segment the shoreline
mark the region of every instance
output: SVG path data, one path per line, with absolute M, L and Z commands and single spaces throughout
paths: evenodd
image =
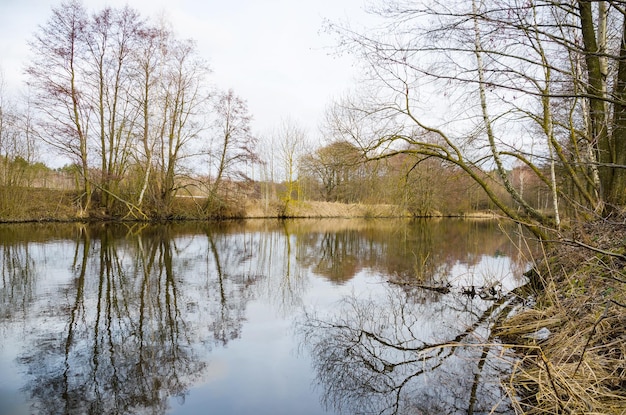
M 79 217 L 68 205 L 60 209 L 58 203 L 54 213 L 50 213 L 52 209 L 46 209 L 42 212 L 29 212 L 28 208 L 19 215 L 0 216 L 0 224 L 37 223 L 145 223 L 216 221 L 263 219 L 297 219 L 378 218 L 415 218 L 424 218 L 439 219 L 443 218 L 482 219 L 490 220 L 503 217 L 494 212 L 484 211 L 445 214 L 440 212 L 435 212 L 425 215 L 413 215 L 401 207 L 393 205 L 372 205 L 356 203 L 350 204 L 335 202 L 326 202 L 312 201 L 292 202 L 284 210 L 276 203 L 267 205 L 258 200 L 248 200 L 239 212 L 221 215 L 210 215 L 202 216 L 199 212 L 195 212 L 187 206 L 175 210 L 167 217 L 150 216 L 146 219 L 119 215 L 107 215 L 101 212 L 93 211 L 89 216 Z

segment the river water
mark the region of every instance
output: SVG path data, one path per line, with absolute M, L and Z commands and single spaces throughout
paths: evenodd
M 447 220 L 327 220 L 259 221 L 154 225 L 138 224 L 29 224 L 0 226 L 0 414 L 197 414 L 426 414 L 507 413 L 511 410 L 502 387 L 511 360 L 490 333 L 490 325 L 511 308 L 505 294 L 525 281 L 522 275 L 528 260 L 518 248 L 517 228 L 492 221 Z

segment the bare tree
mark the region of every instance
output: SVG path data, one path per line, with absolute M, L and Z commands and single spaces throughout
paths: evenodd
M 357 201 L 356 193 L 362 185 L 360 181 L 364 161 L 358 148 L 348 141 L 335 141 L 304 157 L 302 169 L 309 177 L 314 178 L 319 184 L 322 198 L 327 201 L 334 201 L 350 203 Z
M 170 211 L 173 198 L 180 186 L 185 184 L 177 183 L 177 179 L 183 172 L 183 161 L 193 154 L 190 147 L 192 143 L 200 138 L 200 133 L 206 128 L 203 121 L 208 108 L 210 93 L 207 83 L 207 77 L 210 72 L 209 68 L 203 60 L 197 56 L 194 42 L 189 40 L 181 41 L 173 39 L 167 45 L 165 58 L 166 62 L 165 72 L 161 81 L 162 92 L 163 96 L 159 115 L 158 160 L 158 178 L 159 208 L 163 215 L 168 216 Z
M 93 193 L 89 162 L 89 152 L 88 139 L 90 120 L 94 114 L 84 90 L 86 84 L 84 74 L 86 65 L 85 58 L 85 32 L 88 22 L 86 11 L 78 0 L 69 0 L 52 9 L 52 15 L 46 24 L 40 27 L 31 44 L 32 57 L 26 69 L 29 79 L 29 83 L 35 93 L 34 103 L 42 115 L 41 126 L 44 130 L 41 134 L 44 140 L 65 155 L 72 159 L 80 168 L 82 191 L 79 215 L 85 217 L 90 207 Z
M 134 91 L 133 84 L 136 80 L 130 72 L 133 51 L 138 48 L 142 24 L 139 14 L 134 10 L 126 7 L 122 9 L 105 8 L 92 16 L 87 29 L 86 44 L 88 51 L 89 68 L 87 74 L 91 81 L 87 84 L 93 88 L 92 105 L 97 114 L 94 124 L 97 128 L 98 139 L 94 143 L 96 151 L 100 156 L 100 179 L 97 187 L 102 191 L 101 205 L 110 212 L 113 203 L 119 192 L 119 184 L 127 169 L 132 149 L 132 136 L 138 116 L 138 109 L 131 95 Z
M 84 196 L 80 215 L 88 215 L 94 190 L 99 192 L 98 205 L 107 214 L 118 214 L 121 210 L 112 210 L 118 205 L 126 208 L 129 215 L 147 219 L 142 207 L 148 193 L 156 216 L 168 216 L 177 189 L 186 184 L 180 179 L 187 158 L 199 152 L 193 147 L 203 129 L 209 102 L 208 66 L 198 55 L 194 42 L 175 38 L 164 24 L 156 26 L 142 19 L 136 11 L 128 7 L 120 9 L 105 8 L 89 16 L 79 1 L 69 1 L 53 10 L 53 17 L 37 34 L 32 44 L 33 56 L 27 70 L 36 94 L 36 106 L 44 115 L 41 125 L 44 139 L 79 165 Z M 131 167 L 136 177 L 128 177 Z
M 599 167 L 603 198 L 612 208 L 626 205 L 626 196 L 624 190 L 626 183 L 626 121 L 626 10 L 621 2 L 607 1 L 592 2 L 580 0 L 576 2 L 579 19 L 580 33 L 583 43 L 582 48 L 578 45 L 578 51 L 584 58 L 586 66 L 586 78 L 581 79 L 584 83 L 582 92 L 588 94 L 587 99 L 589 103 L 587 107 L 589 122 L 588 140 L 594 148 Z M 609 29 L 617 28 L 615 47 L 609 50 Z M 614 13 L 620 19 L 611 25 L 610 21 Z
M 365 64 L 370 89 L 357 100 L 341 102 L 346 136 L 359 145 L 370 158 L 385 158 L 405 152 L 438 158 L 465 171 L 486 193 L 497 207 L 509 217 L 528 224 L 538 236 L 545 236 L 544 228 L 558 229 L 561 202 L 587 216 L 604 210 L 605 201 L 614 206 L 624 205 L 614 193 L 625 163 L 618 158 L 626 151 L 616 151 L 623 140 L 619 139 L 621 106 L 620 88 L 624 88 L 621 75 L 623 42 L 592 42 L 607 32 L 616 33 L 616 39 L 624 38 L 615 27 L 623 27 L 623 9 L 615 2 L 592 2 L 556 3 L 551 1 L 523 2 L 512 0 L 439 2 L 432 0 L 416 6 L 404 1 L 386 2 L 371 10 L 383 20 L 380 27 L 356 30 L 347 26 L 331 25 L 345 46 Z M 509 175 L 511 167 L 516 162 L 526 165 L 552 192 L 552 212 L 539 211 L 512 185 Z M 494 171 L 514 205 L 502 198 L 479 172 Z M 354 128 L 354 119 L 376 120 L 379 126 L 373 135 Z M 612 105 L 615 121 L 612 128 L 606 128 Z M 608 27 L 602 25 L 608 12 Z
M 19 132 L 17 128 L 17 115 L 11 110 L 12 106 L 6 94 L 4 83 L 3 75 L 0 71 L 0 164 L 0 185 L 4 187 L 13 185 L 13 175 L 11 170 L 11 164 L 15 155 L 16 146 L 19 140 Z M 7 194 L 6 189 L 3 193 Z
M 135 94 L 140 115 L 140 121 L 138 125 L 136 137 L 139 142 L 135 147 L 135 162 L 140 168 L 140 174 L 139 193 L 135 204 L 141 208 L 152 177 L 155 151 L 157 142 L 159 122 L 155 113 L 159 106 L 159 98 L 162 94 L 159 85 L 165 65 L 164 56 L 167 44 L 171 35 L 165 28 L 145 27 L 139 32 L 140 45 L 135 52 L 134 60 L 136 67 L 137 89 Z
M 5 95 L 3 79 L 0 72 L 0 185 L 5 188 L 4 194 L 8 193 L 6 190 L 6 186 L 11 183 L 11 153 L 12 143 L 16 141 L 17 130 L 14 128 L 15 120 L 15 116 L 11 112 L 7 104 L 7 99 Z
M 219 205 L 219 192 L 226 179 L 249 180 L 246 169 L 250 163 L 256 163 L 260 161 L 256 151 L 258 139 L 253 135 L 250 125 L 252 118 L 249 113 L 246 101 L 236 95 L 233 90 L 229 90 L 218 94 L 214 107 L 214 122 L 215 134 L 208 152 L 210 164 L 214 178 L 209 187 L 209 204 Z
M 281 198 L 283 203 L 283 213 L 287 213 L 288 208 L 294 197 L 294 191 L 296 194 L 296 200 L 300 200 L 302 195 L 302 190 L 299 176 L 300 164 L 300 160 L 304 156 L 307 146 L 307 136 L 305 130 L 297 125 L 295 121 L 288 119 L 284 119 L 274 133 L 274 143 L 282 169 L 283 178 L 285 185 L 284 193 Z

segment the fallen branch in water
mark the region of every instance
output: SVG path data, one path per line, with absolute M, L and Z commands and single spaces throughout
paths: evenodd
M 450 293 L 450 287 L 448 286 L 437 286 L 425 285 L 407 282 L 400 282 L 389 280 L 388 279 L 388 283 L 401 286 L 406 286 L 418 288 L 433 291 L 444 294 L 446 294 Z

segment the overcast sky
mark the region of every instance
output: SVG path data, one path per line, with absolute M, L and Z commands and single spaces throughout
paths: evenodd
M 224 89 L 233 88 L 238 95 L 247 100 L 257 133 L 266 134 L 283 119 L 290 118 L 309 131 L 310 137 L 315 137 L 325 108 L 332 100 L 353 86 L 356 70 L 348 57 L 337 57 L 331 48 L 336 40 L 323 31 L 323 19 L 338 21 L 348 20 L 357 22 L 366 17 L 363 11 L 364 0 L 317 0 L 313 1 L 271 0 L 83 0 L 83 4 L 91 11 L 100 10 L 105 6 L 122 7 L 127 4 L 136 9 L 145 17 L 151 18 L 164 14 L 180 38 L 191 38 L 196 41 L 200 55 L 208 60 L 213 70 L 213 80 L 218 87 Z M 0 63 L 8 90 L 14 92 L 23 81 L 22 69 L 28 56 L 27 42 L 36 30 L 49 19 L 51 8 L 60 4 L 60 0 L 0 0 Z

